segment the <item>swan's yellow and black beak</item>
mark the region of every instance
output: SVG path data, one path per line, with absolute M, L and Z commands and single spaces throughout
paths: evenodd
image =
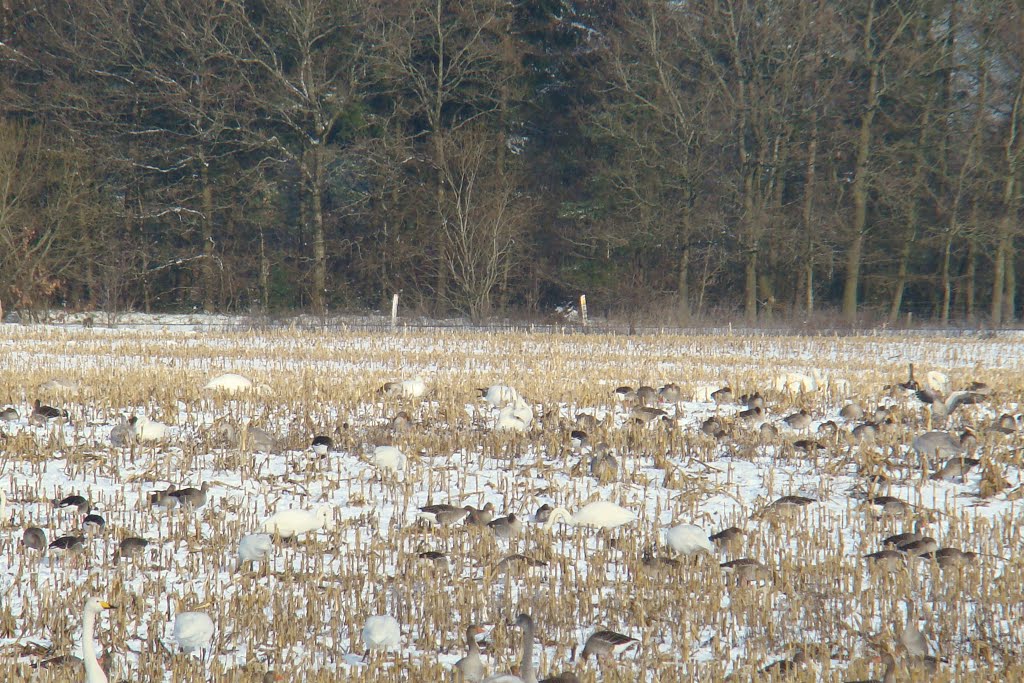
M 100 601 L 100 606 L 105 609 L 118 609 L 118 607 L 109 603 L 105 601 Z

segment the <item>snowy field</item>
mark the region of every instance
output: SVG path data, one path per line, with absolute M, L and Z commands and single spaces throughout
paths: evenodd
M 882 653 L 894 654 L 899 680 L 988 681 L 1024 679 L 1024 566 L 1022 548 L 1020 419 L 1024 346 L 1020 335 L 810 337 L 541 334 L 418 329 L 394 332 L 243 329 L 242 325 L 165 324 L 139 319 L 116 328 L 0 325 L 0 405 L 18 412 L 0 425 L 0 488 L 8 498 L 0 520 L 0 680 L 85 680 L 81 664 L 42 669 L 32 665 L 57 655 L 82 655 L 82 607 L 90 595 L 118 605 L 97 618 L 96 641 L 112 662 L 111 681 L 261 681 L 269 669 L 289 681 L 452 681 L 470 623 L 482 625 L 486 674 L 503 674 L 519 664 L 523 632 L 510 621 L 527 612 L 537 626 L 532 660 L 540 679 L 570 670 L 582 681 L 772 680 L 838 681 L 883 677 Z M 982 462 L 961 476 L 931 478 L 946 458 L 913 451 L 911 441 L 928 430 L 929 413 L 913 394 L 890 386 L 906 381 L 909 362 L 921 383 L 948 377 L 950 390 L 984 381 L 992 392 L 956 409 L 943 426 L 957 436 L 969 425 L 977 436 L 964 453 Z M 269 558 L 235 571 L 238 542 L 276 512 L 330 505 L 328 524 L 290 541 L 275 539 Z M 522 530 L 506 539 L 489 526 L 427 524 L 418 508 L 439 503 L 485 507 L 522 519 Z M 957 564 L 903 552 L 887 563 L 867 560 L 887 536 L 912 530 L 918 520 L 939 547 L 978 553 Z M 636 517 L 612 530 L 534 521 L 544 503 L 576 511 L 595 501 L 612 501 Z M 700 525 L 708 535 L 737 526 L 743 536 L 690 557 L 666 546 L 666 531 L 679 523 Z M 174 637 L 175 613 L 205 611 L 216 627 L 209 644 L 183 655 Z M 604 628 L 638 639 L 618 656 L 582 661 L 578 654 L 591 633 Z M 369 616 L 387 614 L 398 620 L 399 643 L 364 657 L 363 626 Z M 209 484 L 205 506 L 153 507 L 151 492 Z M 32 525 L 43 529 L 48 543 L 62 536 L 83 535 L 82 553 L 25 548 L 22 533 Z M 655 397 L 645 412 L 637 399 L 616 396 L 619 385 L 659 387 L 675 383 L 681 397 Z M 478 397 L 477 387 L 512 386 L 524 400 L 502 411 Z M 84 532 L 82 512 L 53 505 L 71 494 L 85 497 L 106 525 Z M 253 389 L 232 394 L 203 387 L 224 372 L 251 378 Z M 147 428 L 167 431 L 139 444 L 115 428 L 132 414 Z M 891 409 L 873 440 L 852 434 L 880 405 Z M 114 553 L 128 536 L 149 541 L 142 554 L 114 563 Z M 758 392 L 765 398 L 763 414 L 741 417 L 741 395 Z M 910 628 L 920 630 L 937 673 L 907 645 Z M 35 400 L 68 412 L 68 418 L 31 417 Z M 868 502 L 874 496 L 895 496 L 907 504 L 896 512 Z M 592 473 L 591 460 L 598 451 L 613 455 L 616 466 Z M 793 428 L 783 419 L 806 409 L 810 425 Z M 334 441 L 323 456 L 309 446 L 317 434 Z M 839 416 L 850 402 L 867 410 L 861 420 Z M 744 558 L 760 562 L 744 570 L 720 564 Z M 421 377 L 425 394 L 414 380 L 381 393 L 382 385 Z M 799 496 L 797 504 L 768 506 L 781 496 Z M 430 551 L 446 554 L 447 564 L 421 556 Z

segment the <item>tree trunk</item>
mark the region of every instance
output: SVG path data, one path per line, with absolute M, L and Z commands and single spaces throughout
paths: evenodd
M 434 163 L 437 174 L 435 190 L 435 198 L 438 224 L 437 229 L 438 238 L 435 242 L 437 250 L 437 269 L 435 285 L 435 313 L 442 313 L 447 310 L 449 270 L 449 260 L 446 256 L 446 252 L 450 247 L 446 243 L 444 222 L 446 218 L 446 199 L 444 185 L 441 175 L 441 169 L 445 168 L 445 154 L 440 132 L 435 130 Z
M 1015 321 L 1015 303 L 1016 281 L 1015 258 L 1015 250 L 1011 236 L 1005 255 L 1006 262 L 1004 270 L 1004 280 L 1005 284 L 1003 322 L 1011 323 Z
M 805 265 L 806 275 L 805 273 L 806 293 L 806 311 L 809 317 L 814 311 L 814 269 L 812 260 L 808 260 Z
M 808 316 L 813 314 L 814 308 L 813 274 L 814 270 L 814 232 L 812 228 L 814 195 L 816 179 L 816 154 L 818 142 L 816 115 L 812 114 L 811 137 L 808 145 L 807 166 L 805 176 L 804 199 L 802 210 L 802 220 L 805 237 L 804 270 L 805 300 L 806 312 Z
M 975 240 L 971 238 L 968 243 L 968 247 L 967 262 L 965 274 L 965 314 L 966 320 L 970 323 L 974 323 L 976 316 L 976 278 L 977 258 Z
M 924 179 L 926 167 L 925 152 L 931 127 L 930 124 L 933 102 L 930 98 L 921 119 L 918 143 L 914 155 L 913 181 L 911 188 L 912 196 L 908 198 L 907 218 L 902 237 L 897 276 L 889 316 L 889 322 L 894 323 L 898 321 L 905 288 L 908 277 L 909 262 L 918 227 L 918 208 L 916 195 L 924 185 Z
M 1014 177 L 1013 173 L 1008 173 L 1005 181 L 1003 203 L 1004 214 L 999 223 L 997 238 L 997 248 L 993 268 L 993 290 L 991 306 L 991 321 L 993 326 L 1000 326 L 1004 321 L 1006 294 L 1012 285 L 1008 282 L 1007 271 L 1007 266 L 1012 264 L 1009 253 L 1012 244 L 1011 233 L 1016 212 L 1016 203 L 1014 195 Z
M 911 250 L 912 241 L 910 237 L 906 236 L 903 241 L 901 249 L 897 273 L 888 319 L 891 324 L 898 322 L 906 283 L 908 275 L 908 266 Z
M 267 258 L 264 229 L 262 220 L 259 223 L 259 282 L 263 312 L 265 314 L 269 312 L 269 282 L 270 272 L 269 262 Z
M 689 321 L 690 317 L 689 292 L 688 274 L 690 254 L 690 249 L 688 245 L 682 247 L 679 259 L 678 266 L 677 299 L 677 308 L 680 322 L 685 323 Z
M 950 307 L 952 290 L 951 273 L 951 254 L 953 237 L 952 233 L 948 233 L 944 246 L 942 266 L 941 271 L 942 297 L 940 319 L 942 326 L 948 326 L 950 318 Z
M 1015 283 L 1008 282 L 1007 266 L 1013 266 L 1009 251 L 1012 247 L 1012 232 L 1017 219 L 1018 203 L 1016 188 L 1016 179 L 1018 162 L 1024 152 L 1024 138 L 1018 130 L 1024 103 L 1024 71 L 1019 76 L 1015 100 L 1009 119 L 1009 126 L 1003 147 L 1005 164 L 1003 171 L 1002 217 L 998 224 L 997 237 L 997 251 L 994 265 L 993 290 L 991 313 L 993 327 L 1001 325 L 1004 319 L 1006 303 L 1006 294 Z M 1024 15 L 1020 20 L 1024 24 Z
M 993 266 L 993 291 L 991 305 L 991 324 L 996 327 L 1002 325 L 1004 282 L 1005 254 L 1008 241 L 1003 234 L 1006 230 L 1002 224 L 1007 222 L 1005 217 L 1000 223 L 1000 234 Z
M 313 239 L 313 281 L 312 304 L 313 312 L 317 315 L 324 315 L 326 311 L 325 296 L 327 289 L 327 272 L 325 234 L 322 200 L 322 174 L 320 154 L 318 148 L 311 151 L 310 186 L 310 196 Z
M 874 1 L 868 2 L 869 10 L 864 33 L 864 53 L 870 62 L 870 70 L 864 112 L 862 116 L 858 138 L 856 161 L 852 191 L 854 207 L 854 214 L 851 226 L 852 241 L 847 253 L 846 268 L 842 305 L 842 316 L 847 323 L 855 323 L 857 318 L 859 280 L 865 235 L 868 195 L 868 167 L 872 137 L 872 126 L 878 102 L 877 88 L 880 66 L 872 44 L 873 37 Z
M 216 274 L 214 268 L 215 251 L 214 230 L 214 212 L 213 189 L 210 179 L 209 166 L 201 154 L 199 159 L 201 188 L 202 214 L 201 224 L 202 226 L 203 256 L 201 268 L 202 280 L 202 291 L 203 311 L 211 314 L 215 309 L 214 295 Z
M 747 258 L 745 272 L 745 318 L 748 324 L 752 324 L 756 323 L 757 313 L 757 260 L 758 254 L 756 248 L 752 248 L 747 251 Z
M 774 270 L 770 264 L 766 267 L 762 268 L 758 276 L 758 291 L 762 299 L 762 316 L 763 320 L 769 321 L 773 318 L 775 300 L 773 284 L 771 274 Z

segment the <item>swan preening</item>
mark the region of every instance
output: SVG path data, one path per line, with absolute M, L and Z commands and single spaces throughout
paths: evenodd
M 534 419 L 533 409 L 528 402 L 523 399 L 515 388 L 502 384 L 496 384 L 489 387 L 477 389 L 480 396 L 493 408 L 499 410 L 493 429 L 499 431 L 525 432 L 529 429 Z
M 386 650 L 398 648 L 401 636 L 399 623 L 395 618 L 389 615 L 377 615 L 367 618 L 362 631 L 362 639 L 367 649 L 365 656 L 369 654 L 369 650 Z
M 184 653 L 190 654 L 197 649 L 202 649 L 209 645 L 212 639 L 214 631 L 214 624 L 209 615 L 203 612 L 180 612 L 175 617 L 173 631 L 175 640 Z
M 521 399 L 516 389 L 510 386 L 500 384 L 496 384 L 486 388 L 477 389 L 480 395 L 491 407 L 499 409 L 503 408 L 507 405 L 514 403 Z
M 378 446 L 374 448 L 372 461 L 375 466 L 392 474 L 397 474 L 405 468 L 406 461 L 406 457 L 399 448 L 392 446 Z
M 495 431 L 511 431 L 524 432 L 528 430 L 533 422 L 534 416 L 532 408 L 526 401 L 521 398 L 517 397 L 514 401 L 504 406 L 500 411 L 494 427 Z
M 267 558 L 272 551 L 273 547 L 271 535 L 266 533 L 254 533 L 242 537 L 239 542 L 238 547 L 237 561 L 234 570 L 237 574 L 247 562 L 259 562 Z
M 128 421 L 132 428 L 135 440 L 140 443 L 154 443 L 166 440 L 170 432 L 169 427 L 165 424 L 151 420 L 145 416 L 140 417 L 136 416 L 132 416 Z
M 534 420 L 534 411 L 526 401 L 517 396 L 513 401 L 505 405 L 498 414 L 498 419 L 495 423 L 495 431 L 514 431 L 523 432 L 527 430 Z
M 109 609 L 115 609 L 116 607 L 107 602 L 95 597 L 89 597 L 85 604 L 83 614 L 83 626 L 82 647 L 83 659 L 86 675 L 86 683 L 107 683 L 108 679 L 98 661 L 95 648 L 94 635 L 96 617 L 103 611 Z
M 548 531 L 559 521 L 563 521 L 574 526 L 585 526 L 601 528 L 613 528 L 633 522 L 636 518 L 635 513 L 609 501 L 596 501 L 586 505 L 573 514 L 563 507 L 557 507 L 552 510 L 543 528 Z

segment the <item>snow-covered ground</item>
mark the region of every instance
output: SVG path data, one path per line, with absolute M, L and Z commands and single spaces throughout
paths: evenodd
M 418 329 L 389 332 L 247 327 L 198 317 L 188 324 L 132 318 L 115 327 L 0 326 L 0 402 L 20 414 L 1 428 L 0 485 L 9 499 L 0 523 L 0 679 L 28 678 L 42 651 L 80 654 L 82 604 L 93 594 L 120 605 L 100 618 L 99 641 L 127 680 L 253 680 L 269 667 L 291 680 L 448 680 L 470 622 L 486 626 L 488 672 L 504 672 L 519 659 L 520 633 L 507 622 L 527 611 L 537 624 L 537 664 L 542 676 L 573 669 L 584 680 L 717 680 L 733 672 L 744 678 L 802 648 L 810 662 L 797 668 L 808 681 L 882 676 L 871 643 L 895 648 L 910 601 L 947 679 L 995 680 L 1020 675 L 1022 600 L 1019 433 L 1004 435 L 986 429 L 1002 413 L 1018 414 L 1024 347 L 1016 335 L 820 337 L 530 334 Z M 1002 492 L 980 499 L 981 466 L 959 481 L 932 481 L 908 443 L 927 428 L 919 402 L 883 386 L 905 380 L 907 363 L 948 374 L 955 386 L 982 379 L 996 390 L 986 402 L 957 410 L 947 426 L 976 428 L 984 464 L 1006 479 Z M 236 541 L 276 511 L 332 505 L 332 525 L 292 542 L 278 542 L 269 561 L 234 574 Z M 888 535 L 911 529 L 913 517 L 924 518 L 938 544 L 981 553 L 976 562 L 955 570 L 914 558 L 894 573 L 872 569 L 863 559 Z M 679 521 L 701 525 L 709 534 L 735 525 L 746 532 L 741 544 L 658 571 L 641 561 L 645 554 L 670 559 L 663 532 Z M 73 493 L 87 497 L 106 522 L 79 557 L 42 556 L 21 546 L 23 529 L 37 524 L 50 540 L 81 530 L 81 515 L 51 503 Z M 508 540 L 463 524 L 431 529 L 416 520 L 420 505 L 493 506 L 525 520 L 523 533 Z M 544 503 L 575 510 L 594 500 L 613 501 L 638 515 L 635 522 L 611 531 L 533 523 L 533 512 Z M 683 400 L 659 404 L 666 416 L 638 426 L 612 392 L 620 384 L 657 386 L 678 383 Z M 475 389 L 497 383 L 515 386 L 536 416 L 525 432 L 495 432 L 500 412 L 478 399 Z M 839 411 L 849 401 L 893 407 L 895 424 L 875 445 L 855 444 Z M 177 653 L 172 618 L 178 610 L 206 611 L 217 629 L 206 659 Z M 591 632 L 606 627 L 641 640 L 616 663 L 569 661 Z M 401 644 L 394 653 L 363 658 L 362 625 L 371 614 L 392 614 L 401 624 Z M 169 436 L 159 443 L 112 446 L 110 432 L 128 414 L 169 424 Z M 151 507 L 151 491 L 209 483 L 209 503 L 195 511 Z M 722 386 L 766 396 L 766 414 L 743 421 L 738 400 L 715 404 L 707 393 Z M 206 381 L 225 372 L 241 373 L 259 386 L 236 397 L 202 391 Z M 736 558 L 756 558 L 772 575 L 751 583 L 733 581 L 717 565 Z M 249 423 L 274 437 L 274 446 L 256 451 L 220 438 L 226 423 L 242 434 Z M 618 475 L 603 482 L 589 475 L 589 457 L 603 441 L 618 461 Z M 895 495 L 913 506 L 908 516 L 881 517 L 864 495 Z M 377 392 L 384 383 L 421 375 L 429 390 L 422 398 Z M 144 556 L 114 564 L 110 558 L 127 535 L 149 540 Z M 781 494 L 814 499 L 792 516 L 760 512 Z M 394 444 L 407 456 L 397 473 L 374 463 L 374 447 Z M 29 423 L 36 398 L 69 411 L 70 419 Z M 790 394 L 772 389 L 788 372 L 814 380 L 808 391 Z M 570 439 L 582 412 L 601 420 L 582 447 Z M 499 561 L 520 552 L 547 564 L 502 570 Z M 795 431 L 781 420 L 802 407 L 813 417 L 809 429 Z M 323 457 L 308 447 L 316 434 L 331 435 L 335 446 Z M 727 434 L 716 439 L 700 429 L 707 418 L 719 417 Z M 447 569 L 419 557 L 425 550 L 448 553 Z M 818 439 L 825 448 L 807 453 L 793 446 L 798 439 Z M 391 426 L 400 410 L 414 422 L 405 432 Z M 887 473 L 888 483 L 871 483 L 864 468 Z M 837 423 L 836 438 L 817 433 L 826 420 Z M 762 423 L 778 426 L 776 437 L 762 436 Z

